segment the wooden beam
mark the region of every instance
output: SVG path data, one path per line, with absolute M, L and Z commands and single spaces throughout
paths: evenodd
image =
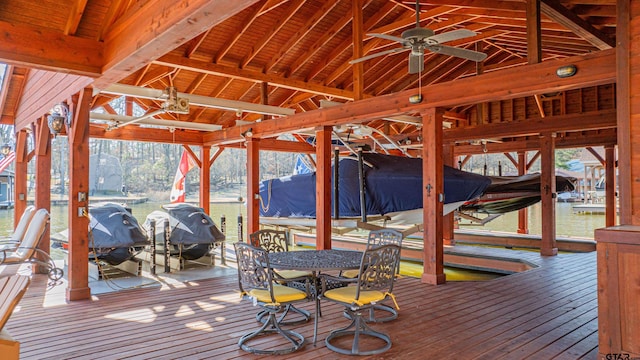
M 541 244 L 540 253 L 544 256 L 555 256 L 558 252 L 556 241 L 555 207 L 556 203 L 555 196 L 556 191 L 555 170 L 555 151 L 554 142 L 555 134 L 547 132 L 540 136 L 541 142 L 541 174 L 540 178 L 541 210 L 540 208 L 542 221 L 541 230 Z
M 35 162 L 35 197 L 34 204 L 37 209 L 46 209 L 49 213 L 51 209 L 51 135 L 49 130 L 46 116 L 42 116 L 36 123 L 35 130 L 35 146 L 34 151 L 36 159 Z M 50 244 L 50 227 L 47 227 L 39 243 L 38 248 L 49 254 L 51 249 Z M 38 273 L 47 273 L 45 266 L 38 266 Z
M 559 91 L 615 82 L 615 51 L 608 50 L 582 56 L 550 61 L 493 72 L 449 82 L 426 86 L 422 88 L 424 104 L 411 104 L 408 99 L 416 90 L 409 90 L 316 110 L 253 124 L 240 126 L 213 132 L 205 136 L 205 142 L 215 145 L 242 141 L 241 133 L 251 128 L 257 137 L 268 137 L 299 130 L 303 123 L 305 128 L 323 125 L 336 125 L 361 122 L 418 111 L 427 105 L 447 107 L 485 101 L 494 101 L 532 95 L 536 93 Z M 559 78 L 554 74 L 557 67 L 573 63 L 579 69 L 576 75 L 570 78 Z
M 617 13 L 616 39 L 617 43 L 616 50 L 616 63 L 617 79 L 616 86 L 618 162 L 619 168 L 623 170 L 618 179 L 620 216 L 619 220 L 621 225 L 640 225 L 640 184 L 635 180 L 640 178 L 640 143 L 637 136 L 640 116 L 640 111 L 637 106 L 637 100 L 631 101 L 637 97 L 640 71 L 640 59 L 636 56 L 638 49 L 638 43 L 637 38 L 640 33 L 640 24 L 635 16 L 633 22 L 631 16 L 638 11 L 638 1 L 619 0 L 616 7 Z M 605 345 L 602 341 L 600 346 Z
M 203 208 L 206 214 L 210 214 L 210 168 L 211 164 L 210 159 L 210 153 L 211 147 L 207 146 L 201 146 L 200 151 L 201 156 L 200 161 L 200 170 L 199 177 L 200 181 L 199 198 L 199 203 L 201 208 Z M 220 256 L 224 257 L 224 253 Z
M 363 13 L 362 8 L 363 4 L 363 0 L 352 0 L 352 15 L 353 13 L 352 28 L 353 54 L 353 58 L 356 59 L 363 57 L 363 38 L 364 34 L 363 27 Z M 360 62 L 352 64 L 353 80 L 353 88 L 354 100 L 359 100 L 363 98 L 364 92 L 364 63 Z
M 2 41 L 0 41 L 0 62 L 12 65 L 52 71 L 58 71 L 71 74 L 93 77 L 100 76 L 103 62 L 103 44 L 95 40 L 67 35 L 51 30 L 40 27 L 11 24 L 0 20 L 0 31 Z
M 332 127 L 326 126 L 316 129 L 316 189 L 315 193 L 316 201 L 316 249 L 331 249 L 331 232 L 332 190 L 331 185 L 332 181 L 331 160 L 332 153 L 331 149 Z
M 423 261 L 424 268 L 421 282 L 431 284 L 442 284 L 446 282 L 444 271 L 443 224 L 444 178 L 442 172 L 443 167 L 442 124 L 442 112 L 434 108 L 430 108 L 423 113 L 423 127 L 424 145 L 422 149 L 423 197 L 423 222 L 424 226 L 423 237 L 424 246 Z
M 203 144 L 203 132 L 176 129 L 172 132 L 167 129 L 160 129 L 144 128 L 133 125 L 107 131 L 107 125 L 103 124 L 90 124 L 90 138 L 117 140 L 164 143 L 177 143 L 189 145 L 199 146 Z
M 615 150 L 615 146 L 605 146 L 605 153 L 606 160 L 605 165 L 605 227 L 616 226 L 617 210 L 616 181 Z
M 72 301 L 89 299 L 91 295 L 88 283 L 88 252 L 89 246 L 88 231 L 89 219 L 88 215 L 89 195 L 89 116 L 92 93 L 92 88 L 85 88 L 78 96 L 74 96 L 74 100 L 72 106 L 73 119 L 69 133 L 69 170 L 70 175 L 69 186 L 69 197 L 68 216 L 69 228 L 68 281 L 66 291 L 66 301 Z
M 116 22 L 104 36 L 104 60 L 102 64 L 102 74 L 95 82 L 96 87 L 101 88 L 118 81 L 157 58 L 166 53 L 168 49 L 173 49 L 177 47 L 257 2 L 259 0 L 239 0 L 235 1 L 217 0 L 153 0 L 137 3 L 130 11 L 120 18 Z
M 528 221 L 528 208 L 524 208 L 519 210 L 518 211 L 518 226 L 517 233 L 522 234 L 529 234 Z M 518 175 L 521 176 L 527 173 L 527 151 L 520 151 L 516 153 L 518 157 L 517 164 Z
M 540 0 L 540 6 L 541 12 L 556 22 L 562 25 L 601 50 L 607 50 L 615 47 L 615 41 L 594 27 L 589 23 L 570 11 L 556 0 Z
M 190 71 L 206 73 L 211 75 L 227 77 L 248 81 L 256 83 L 262 82 L 266 82 L 273 86 L 325 95 L 342 99 L 353 100 L 353 93 L 350 91 L 325 86 L 318 83 L 304 81 L 286 78 L 273 74 L 267 74 L 257 71 L 228 66 L 190 59 L 181 56 L 171 55 L 165 55 L 154 61 L 155 64 L 167 66 L 171 66 Z
M 28 132 L 24 129 L 15 133 L 16 138 L 15 151 L 16 155 L 14 167 L 15 176 L 14 185 L 14 212 L 17 214 L 22 214 L 27 206 L 28 182 L 27 178 L 29 157 L 28 156 Z M 14 216 L 14 229 L 19 221 L 19 216 Z
M 613 128 L 617 127 L 616 118 L 616 110 L 610 110 L 596 111 L 589 113 L 584 113 L 564 115 L 559 115 L 551 117 L 543 117 L 514 122 L 496 123 L 465 127 L 445 130 L 444 137 L 444 142 L 471 140 L 490 138 L 523 136 L 536 135 L 545 131 L 555 131 L 559 132 L 572 131 L 582 131 Z
M 247 177 L 247 196 L 246 200 L 247 204 L 247 234 L 250 234 L 259 230 L 259 220 L 260 216 L 259 207 L 259 201 L 258 197 L 260 194 L 259 190 L 260 170 L 260 139 L 256 138 L 249 138 L 246 143 L 247 149 L 247 154 L 246 171 Z

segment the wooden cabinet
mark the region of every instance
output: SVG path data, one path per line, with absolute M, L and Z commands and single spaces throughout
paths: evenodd
M 598 288 L 599 359 L 629 359 L 640 358 L 640 226 L 622 225 L 595 230 L 595 237 L 597 244 Z

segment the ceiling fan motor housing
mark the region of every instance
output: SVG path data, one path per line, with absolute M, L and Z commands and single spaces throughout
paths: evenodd
M 411 40 L 416 39 L 414 40 L 422 41 L 434 35 L 434 31 L 430 29 L 426 28 L 417 27 L 415 28 L 409 29 L 405 31 L 401 34 L 401 37 L 406 40 Z

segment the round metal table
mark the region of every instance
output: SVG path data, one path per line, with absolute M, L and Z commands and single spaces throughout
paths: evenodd
M 274 269 L 287 270 L 306 270 L 314 272 L 318 272 L 334 270 L 341 270 L 358 269 L 362 258 L 362 252 L 358 251 L 329 249 L 330 250 L 306 250 L 268 253 L 269 259 L 270 267 Z

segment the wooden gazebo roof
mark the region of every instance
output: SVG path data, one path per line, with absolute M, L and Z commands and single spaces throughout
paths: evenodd
M 138 1 L 118 0 L 34 1 L 14 0 L 0 5 L 0 28 L 4 34 L 0 47 L 0 60 L 10 65 L 0 101 L 2 122 L 23 128 L 48 112 L 51 107 L 90 85 L 94 87 L 92 112 L 105 114 L 92 116 L 92 137 L 216 144 L 238 142 L 251 125 L 294 113 L 305 113 L 319 108 L 322 101 L 345 102 L 407 92 L 418 88 L 511 68 L 505 81 L 518 86 L 524 71 L 513 70 L 529 63 L 569 58 L 579 60 L 598 54 L 604 63 L 612 59 L 615 44 L 616 9 L 614 0 L 601 1 L 545 0 L 540 2 L 539 28 L 535 25 L 537 12 L 525 1 L 421 1 L 420 25 L 440 33 L 462 28 L 475 31 L 478 35 L 451 42 L 447 45 L 485 52 L 488 58 L 481 63 L 429 52 L 425 53 L 425 70 L 419 74 L 408 74 L 408 52 L 379 57 L 354 65 L 348 64 L 355 52 L 367 55 L 397 47 L 398 43 L 366 35 L 380 33 L 396 36 L 415 26 L 415 8 L 411 1 L 387 0 L 260 0 Z M 614 121 L 581 126 L 615 111 L 615 88 L 611 74 L 566 85 L 551 84 L 533 92 L 510 98 L 489 88 L 484 98 L 444 102 L 451 129 L 473 126 L 472 135 L 459 132 L 444 136 L 446 141 L 493 139 L 486 143 L 490 148 L 532 135 L 529 129 L 477 130 L 477 125 L 542 119 L 554 115 L 563 116 L 564 128 L 555 129 L 571 140 L 566 145 L 597 144 L 615 141 Z M 139 131 L 144 120 L 107 132 L 111 118 L 125 122 L 135 117 L 131 105 L 123 112 L 108 105 L 113 98 L 124 95 L 148 114 L 162 108 L 167 98 L 152 98 L 172 86 L 179 96 L 190 100 L 188 112 L 161 112 L 154 117 L 170 121 L 164 129 Z M 409 139 L 414 145 L 419 142 L 419 122 L 409 118 L 355 117 L 353 123 L 364 122 L 395 140 Z M 587 113 L 587 121 L 565 118 L 573 113 Z M 394 111 L 403 115 L 417 115 L 417 107 Z M 289 132 L 306 127 L 301 123 L 284 127 Z M 459 151 L 470 154 L 480 148 L 469 146 Z M 266 110 L 248 104 L 269 104 Z M 585 108 L 583 103 L 595 103 L 597 108 Z M 277 130 L 264 128 L 271 137 Z M 337 123 L 347 124 L 350 120 L 342 118 Z M 584 138 L 584 131 L 596 132 Z M 241 101 L 228 105 L 224 100 Z M 449 94 L 450 99 L 465 94 Z M 156 90 L 150 94 L 143 88 Z

